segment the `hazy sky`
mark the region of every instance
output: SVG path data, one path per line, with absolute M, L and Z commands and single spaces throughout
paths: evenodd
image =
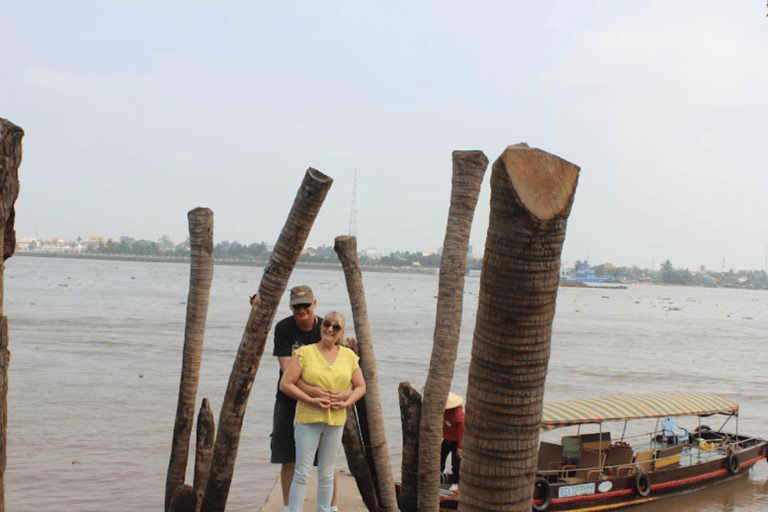
M 157 239 L 166 234 L 178 243 L 188 237 L 187 212 L 198 205 L 214 210 L 216 241 L 276 242 L 307 168 L 314 167 L 335 179 L 308 242 L 332 246 L 336 235 L 348 234 L 355 170 L 357 174 L 358 249 L 434 251 L 443 245 L 450 195 L 452 150 L 479 149 L 493 162 L 507 145 L 524 142 L 577 164 L 581 171 L 562 259 L 657 268 L 667 258 L 677 267 L 764 269 L 768 252 L 768 128 L 768 23 L 765 0 L 561 1 L 261 2 L 257 1 L 31 0 L 6 3 L 1 10 L 4 49 L 0 54 L 0 115 L 25 129 L 16 222 L 17 236 Z M 476 253 L 483 251 L 489 206 L 489 164 L 470 240 Z

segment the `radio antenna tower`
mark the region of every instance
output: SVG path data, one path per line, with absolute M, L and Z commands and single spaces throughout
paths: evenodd
M 348 235 L 356 237 L 357 227 L 357 203 L 356 194 L 357 172 L 355 168 L 352 197 L 351 208 L 350 220 L 349 225 L 349 231 Z

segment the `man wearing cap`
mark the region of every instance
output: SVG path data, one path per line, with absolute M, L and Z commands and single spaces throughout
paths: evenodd
M 294 421 L 296 406 L 296 399 L 290 397 L 278 389 L 285 368 L 291 360 L 293 351 L 301 346 L 318 342 L 321 337 L 320 327 L 323 320 L 314 313 L 317 304 L 310 286 L 302 285 L 290 289 L 290 306 L 293 314 L 277 323 L 275 329 L 273 356 L 277 356 L 280 366 L 280 373 L 273 417 L 273 431 L 271 435 L 271 462 L 282 464 L 280 476 L 284 505 L 284 510 L 288 509 L 290 487 L 293 477 L 295 461 Z M 311 396 L 317 396 L 324 391 L 300 380 L 297 384 L 303 391 Z M 337 511 L 337 498 L 336 479 L 334 479 L 334 490 L 331 506 L 331 511 Z
M 451 453 L 452 469 L 452 478 L 450 490 L 457 494 L 459 493 L 458 488 L 461 457 L 463 445 L 464 423 L 465 417 L 464 410 L 462 405 L 463 401 L 462 397 L 451 392 L 447 399 L 444 413 L 443 434 L 441 453 L 441 471 L 445 471 L 445 464 L 448 454 Z

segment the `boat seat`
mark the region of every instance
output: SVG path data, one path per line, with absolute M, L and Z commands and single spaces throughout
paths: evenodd
M 540 443 L 537 462 L 537 473 L 546 478 L 552 477 L 556 478 L 562 462 L 563 446 L 560 444 L 556 444 L 542 441 Z
M 605 451 L 611 447 L 611 432 L 603 432 L 602 433 L 586 434 L 581 434 L 582 442 L 582 448 L 600 452 L 601 451 Z
M 654 466 L 655 470 L 666 469 L 670 469 L 679 466 L 683 447 L 680 443 L 679 445 L 664 449 L 658 450 Z
M 560 441 L 564 448 L 563 453 L 563 458 L 574 460 L 578 459 L 583 449 L 586 449 L 599 452 L 607 450 L 611 445 L 611 436 L 610 432 L 603 432 L 601 433 L 593 433 L 570 436 L 563 436 Z
M 634 453 L 631 447 L 617 444 L 610 447 L 606 452 L 605 467 L 606 474 L 619 475 L 627 475 L 633 473 L 635 468 L 633 461 L 634 457 Z
M 606 456 L 606 452 L 598 452 L 586 449 L 582 449 L 578 462 L 575 466 L 565 466 L 562 468 L 561 475 L 567 475 L 573 472 L 573 476 L 561 476 L 558 481 L 566 483 L 578 483 L 588 481 L 595 481 L 601 479 Z
M 656 450 L 651 449 L 637 452 L 634 459 L 635 465 L 638 471 L 641 471 L 645 473 L 650 473 L 653 469 Z
M 678 444 L 688 440 L 689 436 L 689 431 L 684 427 L 679 426 L 671 417 L 667 417 L 662 422 L 663 435 L 667 441 L 673 444 Z M 677 435 L 675 429 L 684 431 L 684 435 Z

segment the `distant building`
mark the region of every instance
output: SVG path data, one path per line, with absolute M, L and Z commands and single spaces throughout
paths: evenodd
M 367 248 L 359 251 L 359 255 L 362 256 L 371 258 L 378 259 L 386 255 L 384 253 L 375 248 Z
M 561 262 L 560 273 L 560 278 L 565 279 L 573 277 L 575 274 L 575 262 L 567 262 L 563 261 L 565 262 Z
M 34 238 L 16 238 L 16 250 L 21 251 L 28 251 L 30 244 L 34 242 L 35 246 L 39 242 Z
M 99 247 L 106 247 L 107 243 L 102 237 L 98 236 L 90 236 L 85 243 L 86 247 L 92 248 Z
M 61 238 L 48 238 L 42 242 L 43 247 L 54 248 L 58 248 L 69 247 L 70 243 L 69 239 Z

